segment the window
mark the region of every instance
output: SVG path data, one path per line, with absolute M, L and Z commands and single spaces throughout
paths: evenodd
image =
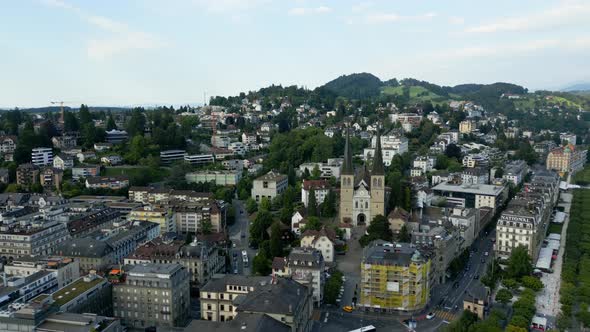
M 263 188 L 268 188 L 268 182 L 267 181 L 263 181 Z

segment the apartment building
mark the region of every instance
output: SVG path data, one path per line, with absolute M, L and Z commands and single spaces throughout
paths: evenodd
M 325 199 L 329 194 L 331 189 L 328 180 L 303 180 L 301 192 L 302 197 L 302 201 L 305 207 L 308 207 L 310 194 L 313 189 L 317 205 L 318 206 L 323 203 Z
M 78 261 L 72 259 L 47 256 L 24 256 L 15 259 L 4 266 L 4 271 L 7 275 L 14 276 L 28 276 L 40 271 L 48 271 L 54 273 L 57 279 L 58 287 L 60 288 L 72 282 L 80 277 L 80 266 Z
M 96 177 L 100 175 L 100 166 L 98 165 L 79 165 L 72 168 L 72 179 L 76 181 L 82 178 L 85 178 Z
M 189 163 L 189 164 L 197 166 L 209 164 L 215 162 L 215 158 L 213 154 L 208 154 L 190 155 L 186 154 L 184 158 L 185 163 Z
M 462 162 L 463 166 L 468 168 L 483 167 L 488 167 L 489 163 L 490 162 L 488 157 L 484 155 L 480 154 L 468 154 L 463 157 Z
M 41 147 L 37 148 L 33 148 L 31 153 L 31 157 L 32 163 L 33 164 L 40 167 L 41 166 L 45 166 L 52 165 L 53 161 L 53 153 L 51 148 Z
M 443 182 L 433 187 L 434 194 L 445 198 L 447 202 L 455 206 L 471 208 L 491 207 L 495 212 L 508 198 L 508 187 L 501 185 L 473 184 L 460 184 L 448 182 Z
M 208 222 L 210 225 L 210 232 L 222 232 L 226 226 L 226 221 L 227 207 L 221 202 L 213 200 L 207 200 L 203 201 L 192 202 L 186 201 L 172 201 L 169 206 L 173 214 L 176 231 L 181 234 L 186 235 L 187 233 L 194 234 L 202 232 L 204 222 Z
M 181 161 L 183 161 L 185 157 L 187 154 L 185 150 L 166 150 L 160 152 L 160 160 L 162 164 L 166 164 L 168 165 L 174 162 Z
M 459 132 L 462 134 L 469 134 L 473 132 L 477 129 L 477 125 L 476 121 L 472 120 L 464 120 L 459 123 Z
M 332 263 L 334 260 L 336 239 L 336 235 L 334 231 L 325 227 L 323 227 L 320 231 L 312 230 L 306 230 L 301 236 L 301 242 L 300 240 L 301 247 L 314 249 L 319 250 L 322 254 L 323 258 L 325 262 Z
M 368 311 L 386 312 L 407 311 L 418 311 L 423 309 L 429 301 L 430 291 L 429 277 L 431 261 L 425 257 L 415 248 L 409 244 L 405 243 L 392 244 L 378 239 L 364 249 L 361 265 L 361 279 L 359 285 L 360 297 L 358 307 Z
M 504 173 L 502 178 L 508 182 L 516 186 L 520 185 L 523 181 L 528 172 L 528 166 L 525 161 L 521 160 L 515 160 L 507 162 L 504 168 Z
M 60 188 L 63 177 L 63 170 L 57 168 L 51 167 L 47 167 L 40 171 L 40 184 L 45 188 L 50 190 L 54 186 L 58 191 Z
M 509 258 L 513 249 L 519 246 L 525 246 L 534 262 L 538 255 L 547 231 L 553 209 L 557 202 L 559 194 L 559 178 L 555 173 L 549 172 L 537 172 L 530 183 L 525 183 L 523 190 L 514 197 L 502 213 L 498 221 L 496 228 L 496 239 L 495 250 L 498 257 L 505 259 Z
M 161 234 L 172 232 L 176 232 L 176 224 L 174 221 L 174 216 L 172 212 L 169 208 L 149 205 L 137 208 L 131 211 L 128 218 L 133 221 L 138 221 L 151 222 L 159 224 Z
M 267 198 L 270 200 L 284 192 L 287 188 L 288 184 L 288 180 L 287 176 L 276 172 L 271 170 L 268 173 L 257 178 L 253 182 L 253 186 L 251 192 L 251 197 L 257 201 L 255 202 L 260 202 L 262 198 Z
M 474 168 L 465 168 L 461 173 L 462 183 L 466 185 L 488 184 L 490 181 L 489 172 L 486 168 L 476 167 Z
M 565 146 L 556 148 L 548 153 L 546 161 L 546 168 L 549 170 L 554 170 L 561 173 L 574 173 L 584 168 L 587 157 L 587 150 L 583 149 L 577 149 L 572 143 Z
M 56 168 L 63 170 L 68 169 L 70 169 L 74 167 L 74 161 L 73 157 L 65 154 L 60 154 L 56 156 L 55 156 L 53 160 L 53 167 Z
M 168 241 L 161 238 L 157 238 L 140 246 L 131 254 L 124 259 L 124 265 L 132 265 L 152 263 L 179 264 L 185 267 L 189 272 L 191 276 L 191 285 L 197 287 L 206 284 L 216 273 L 222 273 L 225 269 L 225 256 L 219 255 L 219 248 L 206 242 L 200 242 L 194 241 L 187 245 L 183 240 Z
M 188 270 L 180 264 L 141 264 L 133 266 L 130 270 L 125 271 L 125 278 L 113 286 L 113 301 L 114 315 L 121 318 L 122 324 L 130 328 L 143 329 L 149 327 L 163 328 L 182 327 L 186 326 L 190 319 L 190 276 Z
M 275 257 L 272 266 L 272 275 L 280 277 L 289 277 L 312 290 L 312 296 L 314 304 L 318 306 L 323 302 L 325 279 L 325 265 L 321 251 L 309 248 L 295 247 L 286 258 L 280 257 Z
M 329 179 L 333 177 L 339 180 L 340 176 L 343 162 L 343 158 L 330 158 L 324 163 L 314 163 L 312 162 L 308 163 L 304 163 L 299 166 L 299 172 L 302 174 L 308 173 L 311 175 L 316 167 L 320 172 L 320 177 L 324 179 Z
M 39 170 L 38 166 L 30 163 L 25 163 L 27 164 L 22 164 L 17 167 L 16 176 L 16 181 L 18 185 L 25 186 L 29 186 L 35 183 L 38 183 L 39 179 Z
M 112 289 L 112 285 L 104 278 L 98 276 L 95 272 L 91 273 L 78 279 L 71 283 L 61 288 L 50 295 L 53 301 L 52 305 L 58 308 L 58 311 L 63 312 L 76 313 L 80 314 L 89 312 L 100 315 L 113 315 Z
M 278 321 L 290 326 L 293 332 L 305 332 L 311 330 L 311 316 L 313 307 L 312 303 L 311 290 L 291 279 L 232 275 L 225 275 L 220 278 L 212 280 L 201 289 L 200 297 L 201 301 L 201 319 L 211 321 L 224 322 L 232 320 L 237 316 L 244 313 L 249 314 L 265 314 Z
M 108 143 L 115 144 L 121 143 L 127 140 L 128 138 L 128 134 L 126 131 L 122 130 L 113 129 L 109 131 L 106 131 L 106 140 Z
M 0 255 L 11 260 L 15 258 L 27 255 L 47 255 L 53 253 L 55 247 L 61 243 L 69 240 L 69 235 L 65 224 L 58 222 L 47 222 L 39 224 L 29 224 L 29 225 L 18 223 L 4 226 L 0 233 Z
M 120 175 L 118 176 L 100 176 L 90 177 L 86 178 L 85 187 L 91 189 L 103 189 L 118 190 L 126 188 L 129 186 L 129 177 Z
M 0 139 L 0 153 L 5 154 L 10 154 L 14 153 L 15 150 L 17 145 L 18 139 L 16 136 L 1 136 Z

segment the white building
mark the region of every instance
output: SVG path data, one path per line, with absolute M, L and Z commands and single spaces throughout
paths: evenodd
M 218 148 L 227 148 L 229 145 L 231 141 L 229 136 L 222 135 L 216 134 L 218 135 L 212 135 L 211 138 L 211 145 Z
M 72 168 L 74 165 L 74 161 L 72 157 L 64 154 L 61 154 L 56 156 L 53 160 L 53 167 L 56 168 L 63 170 Z
M 273 262 L 273 276 L 286 277 L 290 277 L 294 280 L 312 289 L 314 303 L 321 304 L 323 300 L 325 277 L 325 265 L 322 253 L 318 250 L 307 248 L 295 247 L 291 252 L 287 258 L 276 258 Z
M 560 136 L 560 140 L 563 144 L 564 141 L 568 142 L 565 144 L 569 144 L 576 145 L 576 136 L 575 134 L 565 133 L 561 133 Z
M 299 171 L 303 174 L 307 170 L 311 175 L 316 166 L 317 166 L 321 173 L 320 177 L 326 179 L 333 177 L 339 180 L 342 167 L 343 159 L 341 158 L 329 158 L 326 163 L 304 163 L 299 166 Z
M 382 151 L 383 163 L 386 166 L 390 166 L 392 160 L 395 155 L 402 154 L 408 151 L 408 139 L 403 135 L 392 130 L 381 137 L 381 147 Z M 371 148 L 365 148 L 363 154 L 365 161 L 372 159 L 375 154 L 376 140 L 376 136 L 374 136 L 371 141 Z
M 426 173 L 432 171 L 434 168 L 436 161 L 435 157 L 431 156 L 419 156 L 414 159 L 413 164 L 413 168 L 417 168 L 422 170 L 422 173 Z
M 166 150 L 160 152 L 160 160 L 162 164 L 170 164 L 176 161 L 182 161 L 187 154 L 185 150 Z
M 326 262 L 330 263 L 334 262 L 336 234 L 330 229 L 326 229 L 324 226 L 320 231 L 310 230 L 305 231 L 302 235 L 301 240 L 301 247 L 308 248 L 313 248 L 320 251 Z
M 43 166 L 52 165 L 53 163 L 53 153 L 51 148 L 39 147 L 41 148 L 36 148 L 32 149 L 31 157 L 32 159 L 32 164 L 36 165 L 37 166 Z
M 305 207 L 308 207 L 309 201 L 309 197 L 311 189 L 313 189 L 315 193 L 315 196 L 318 207 L 322 203 L 323 203 L 330 191 L 330 187 L 328 181 L 324 180 L 304 180 L 302 184 L 301 194 L 302 196 L 302 201 Z
M 188 155 L 188 154 L 184 156 L 184 161 L 192 165 L 198 165 L 196 166 L 208 164 L 215 162 L 215 158 L 214 158 L 213 154 Z
M 257 135 L 254 133 L 242 133 L 242 143 L 247 144 L 256 144 L 257 142 Z
M 244 143 L 240 142 L 233 142 L 229 144 L 228 149 L 234 153 L 236 155 L 242 155 L 246 154 L 247 150 L 247 147 Z
M 524 179 L 528 172 L 528 165 L 522 160 L 515 160 L 507 163 L 504 168 L 504 173 L 502 178 L 511 183 L 517 186 L 524 181 Z
M 262 198 L 266 197 L 270 200 L 284 192 L 288 186 L 288 177 L 279 173 L 273 171 L 269 171 L 268 173 L 257 178 L 253 182 L 253 186 L 251 192 L 251 197 L 257 201 L 255 202 L 260 202 Z

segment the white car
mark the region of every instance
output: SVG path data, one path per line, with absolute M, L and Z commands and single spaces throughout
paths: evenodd
M 435 313 L 433 312 L 431 312 L 427 314 L 426 317 L 429 321 L 430 320 L 434 318 L 435 317 Z
M 487 256 L 489 255 L 489 252 L 485 251 L 487 252 L 484 252 L 484 255 Z

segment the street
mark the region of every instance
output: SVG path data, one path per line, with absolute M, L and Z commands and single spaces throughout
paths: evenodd
M 249 221 L 247 212 L 242 201 L 235 199 L 233 200 L 235 207 L 235 221 L 233 225 L 229 226 L 229 235 L 230 239 L 235 246 L 231 248 L 230 252 L 231 256 L 231 265 L 230 273 L 237 271 L 238 274 L 247 275 L 251 275 L 251 266 L 252 260 L 256 254 L 256 250 L 249 248 Z M 242 257 L 242 250 L 246 250 L 248 257 L 248 263 L 245 267 Z

